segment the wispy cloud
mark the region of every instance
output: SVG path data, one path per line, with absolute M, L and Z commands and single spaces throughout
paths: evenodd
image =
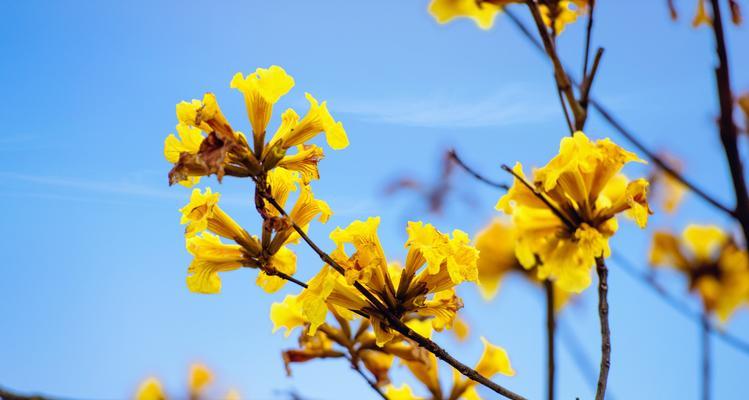
M 96 201 L 90 197 L 80 195 L 85 193 L 103 195 L 119 200 L 124 200 L 134 198 L 142 198 L 168 200 L 179 202 L 185 202 L 185 195 L 184 190 L 172 189 L 166 187 L 160 188 L 145 184 L 129 182 L 125 180 L 119 181 L 102 181 L 82 178 L 26 174 L 0 171 L 0 178 L 47 188 L 43 193 L 34 193 L 18 191 L 14 192 L 6 191 L 3 195 L 7 197 L 31 197 L 57 199 L 73 201 Z M 225 204 L 246 204 L 248 200 L 235 196 L 223 194 L 221 201 Z
M 354 100 L 343 102 L 336 102 L 335 112 L 354 115 L 366 121 L 382 123 L 423 127 L 466 128 L 495 127 L 537 122 L 557 115 L 559 106 L 546 98 L 539 100 L 538 96 L 531 96 L 534 91 L 517 86 L 483 97 L 467 99 L 439 94 L 429 96 Z

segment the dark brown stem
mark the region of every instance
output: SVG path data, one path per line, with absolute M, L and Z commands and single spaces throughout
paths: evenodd
M 711 377 L 710 354 L 710 325 L 708 312 L 705 310 L 702 315 L 701 334 L 702 369 L 702 400 L 710 400 L 710 385 Z
M 591 44 L 592 32 L 593 25 L 594 21 L 595 0 L 589 0 L 588 4 L 589 10 L 588 22 L 587 22 L 585 42 L 584 58 L 582 74 L 583 78 L 588 76 L 588 67 Z
M 742 228 L 744 235 L 745 243 L 749 244 L 749 196 L 744 175 L 744 171 L 738 147 L 738 133 L 733 116 L 734 104 L 730 80 L 730 72 L 719 0 L 711 0 L 713 15 L 713 21 L 712 25 L 715 38 L 717 55 L 719 64 L 715 71 L 717 87 L 719 97 L 720 113 L 719 123 L 721 140 L 730 170 L 736 201 L 735 216 Z
M 479 173 L 469 166 L 459 157 L 454 149 L 448 151 L 449 156 L 466 172 L 471 175 L 476 179 L 488 185 L 496 188 L 505 190 L 509 190 L 509 185 L 492 180 Z
M 547 396 L 548 400 L 554 400 L 555 396 L 555 339 L 556 325 L 555 316 L 554 293 L 554 287 L 553 282 L 549 280 L 545 280 L 544 283 L 546 302 L 546 320 L 547 342 Z
M 509 399 L 518 400 L 526 400 L 522 396 L 493 382 L 453 357 L 436 343 L 414 331 L 410 328 L 391 312 L 387 308 L 378 298 L 358 282 L 354 282 L 354 286 L 386 319 L 390 327 L 405 337 L 412 340 L 441 360 L 447 363 L 463 375 L 476 382 Z M 316 245 L 300 226 L 291 220 L 292 226 L 299 235 L 320 258 L 324 262 L 340 273 L 344 274 L 344 269 L 325 252 Z M 288 216 L 285 210 L 265 191 L 260 194 L 284 216 Z
M 601 360 L 595 400 L 604 400 L 606 389 L 609 369 L 611 362 L 610 357 L 611 349 L 609 319 L 609 308 L 607 299 L 608 289 L 608 270 L 602 257 L 596 257 L 596 267 L 599 279 L 598 289 L 599 301 L 599 307 L 598 305 L 601 331 Z
M 556 83 L 559 89 L 563 93 L 571 109 L 575 122 L 577 126 L 577 121 L 584 120 L 584 111 L 576 99 L 568 76 L 558 56 L 552 37 L 547 30 L 539 11 L 537 4 L 531 0 L 525 2 L 529 9 L 537 26 L 538 32 L 541 37 L 544 49 L 552 62 Z
M 649 150 L 637 137 L 635 134 L 625 128 L 621 122 L 617 120 L 609 110 L 595 99 L 590 97 L 589 102 L 590 106 L 598 112 L 608 124 L 633 145 L 659 168 L 683 184 L 699 197 L 721 211 L 735 218 L 735 212 L 698 187 L 698 186 L 671 167 L 653 151 Z M 510 20 L 533 45 L 538 51 L 545 52 L 544 47 L 523 22 L 509 10 L 506 8 L 504 11 Z M 577 86 L 580 85 L 570 76 L 570 81 Z

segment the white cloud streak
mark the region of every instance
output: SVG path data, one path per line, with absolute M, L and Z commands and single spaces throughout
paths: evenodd
M 532 95 L 533 91 L 516 87 L 510 87 L 501 92 L 482 98 L 466 100 L 453 96 L 437 95 L 426 97 L 367 100 L 336 102 L 335 112 L 352 115 L 369 122 L 421 127 L 458 128 L 473 128 L 496 127 L 539 122 L 555 116 L 559 113 L 558 104 L 551 102 L 546 98 L 540 100 Z

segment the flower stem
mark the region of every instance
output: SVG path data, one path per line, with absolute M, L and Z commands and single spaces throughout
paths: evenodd
M 599 297 L 598 309 L 599 313 L 601 332 L 601 361 L 595 400 L 604 400 L 605 395 L 610 364 L 610 357 L 611 349 L 609 319 L 609 308 L 607 299 L 608 291 L 608 285 L 607 281 L 608 275 L 608 270 L 603 257 L 596 257 L 596 267 L 599 279 L 598 291 Z
M 546 318 L 547 340 L 547 396 L 548 400 L 554 400 L 555 396 L 555 335 L 556 329 L 554 295 L 554 289 L 553 282 L 545 279 L 544 284 L 546 299 Z

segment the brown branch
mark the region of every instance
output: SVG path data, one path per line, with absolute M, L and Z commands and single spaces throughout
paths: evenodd
M 624 127 L 603 104 L 599 102 L 594 98 L 589 98 L 589 105 L 598 112 L 608 124 L 633 145 L 659 168 L 683 184 L 699 197 L 721 211 L 735 218 L 735 212 L 717 200 L 673 168 L 653 151 L 649 150 L 637 137 L 636 135 Z M 523 22 L 508 9 L 503 10 L 513 23 L 538 51 L 544 52 L 544 47 Z M 577 86 L 581 86 L 570 76 L 570 81 Z
M 702 313 L 701 336 L 702 367 L 702 400 L 709 400 L 711 396 L 710 395 L 711 368 L 710 363 L 710 327 L 709 316 L 706 310 Z
M 390 327 L 405 337 L 412 340 L 438 358 L 447 363 L 463 375 L 476 382 L 509 399 L 518 400 L 526 400 L 522 396 L 493 382 L 476 371 L 456 359 L 436 343 L 412 330 L 389 310 L 378 298 L 357 281 L 354 286 L 387 320 Z M 340 273 L 344 274 L 344 269 L 324 251 L 320 249 L 304 231 L 294 221 L 290 221 L 292 226 L 299 235 L 318 256 L 324 262 Z M 263 198 L 276 208 L 281 215 L 288 217 L 286 211 L 266 191 L 260 191 Z
M 454 149 L 448 151 L 449 158 L 450 157 L 466 172 L 471 175 L 476 179 L 492 187 L 504 190 L 509 190 L 509 186 L 507 184 L 492 180 L 477 172 L 477 171 L 470 167 L 459 157 Z
M 590 52 L 591 45 L 592 31 L 594 20 L 595 0 L 589 0 L 588 4 L 589 8 L 589 13 L 587 25 L 586 30 L 585 42 L 584 59 L 582 73 L 583 78 L 588 76 L 588 63 Z
M 603 257 L 596 257 L 596 267 L 599 279 L 598 289 L 599 301 L 599 313 L 601 332 L 601 360 L 595 400 L 604 400 L 606 389 L 609 369 L 611 364 L 610 357 L 611 349 L 609 319 L 609 308 L 607 299 L 608 289 L 608 270 L 605 264 Z
M 736 201 L 735 216 L 742 228 L 745 240 L 745 245 L 749 245 L 749 196 L 744 175 L 744 171 L 738 147 L 738 133 L 733 116 L 734 103 L 731 89 L 729 65 L 719 0 L 711 0 L 713 15 L 713 21 L 712 26 L 715 38 L 717 55 L 719 64 L 715 71 L 716 81 L 719 98 L 720 112 L 719 124 L 720 130 L 720 137 L 730 170 Z
M 553 282 L 547 279 L 544 283 L 546 302 L 547 357 L 547 396 L 548 400 L 554 400 L 555 396 L 555 333 L 556 329 L 554 295 L 554 289 Z
M 576 127 L 580 121 L 585 121 L 585 110 L 581 107 L 574 94 L 573 89 L 568 76 L 559 58 L 552 38 L 545 26 L 537 5 L 533 0 L 526 0 L 525 2 L 529 9 L 532 15 L 542 41 L 544 49 L 552 62 L 556 83 L 559 89 L 563 93 L 572 111 Z

